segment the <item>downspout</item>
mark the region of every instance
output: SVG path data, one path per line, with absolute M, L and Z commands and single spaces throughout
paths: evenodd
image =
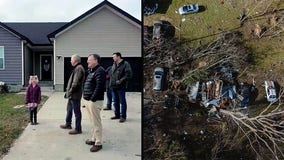
M 25 67 L 24 62 L 25 64 L 24 51 L 24 42 L 22 39 L 21 44 L 21 49 L 22 55 L 21 53 L 22 59 L 22 86 L 24 86 L 24 82 L 25 72 L 24 74 Z
M 54 70 L 53 75 L 54 73 L 54 78 L 53 76 L 54 80 L 53 89 L 55 89 L 56 81 L 56 62 L 57 64 L 56 59 L 56 41 L 54 37 L 53 42 L 53 50 L 54 54 L 53 52 L 54 57 L 53 55 L 54 61 L 53 65 L 54 63 Z

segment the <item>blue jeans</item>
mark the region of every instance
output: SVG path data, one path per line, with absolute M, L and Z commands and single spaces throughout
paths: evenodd
M 112 90 L 110 88 L 106 88 L 107 98 L 107 104 L 106 108 L 111 109 L 112 99 Z
M 127 106 L 125 95 L 125 89 L 113 89 L 112 91 L 114 103 L 114 112 L 116 117 L 120 117 L 126 119 L 127 115 L 126 116 Z
M 82 131 L 81 126 L 81 122 L 82 116 L 80 107 L 81 103 L 81 101 L 79 100 L 68 99 L 67 107 L 66 124 L 66 125 L 70 125 L 71 127 L 72 117 L 73 112 L 74 110 L 75 118 L 75 130 L 80 131 L 78 132 Z

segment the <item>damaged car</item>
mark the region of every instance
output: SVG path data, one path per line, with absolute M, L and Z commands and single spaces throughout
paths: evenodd
M 275 85 L 273 81 L 265 81 L 265 85 L 266 97 L 268 102 L 272 102 L 277 100 L 276 93 Z
M 162 91 L 163 87 L 164 71 L 164 69 L 160 67 L 156 67 L 154 70 L 154 77 L 153 86 L 153 90 L 158 91 Z

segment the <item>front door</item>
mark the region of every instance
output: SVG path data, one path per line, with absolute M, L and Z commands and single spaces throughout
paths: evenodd
M 52 79 L 52 56 L 50 55 L 41 55 L 40 57 L 41 75 L 41 80 L 46 81 L 51 81 Z

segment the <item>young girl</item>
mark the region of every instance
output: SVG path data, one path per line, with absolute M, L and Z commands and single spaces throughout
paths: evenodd
M 37 107 L 39 103 L 40 105 L 41 99 L 41 90 L 38 84 L 38 77 L 36 76 L 30 76 L 29 85 L 26 92 L 26 96 L 25 101 L 26 99 L 26 104 L 28 104 L 28 109 L 30 113 L 30 121 L 31 125 L 37 125 Z

